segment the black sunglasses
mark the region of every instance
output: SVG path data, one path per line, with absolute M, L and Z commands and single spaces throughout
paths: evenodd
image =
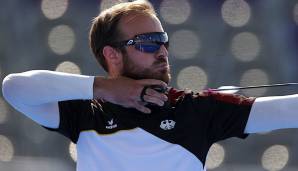
M 166 48 L 167 50 L 169 47 L 169 43 L 168 36 L 166 32 L 149 32 L 151 33 L 146 33 L 137 35 L 132 39 L 127 40 L 119 42 L 112 43 L 109 45 L 118 47 L 129 46 L 134 46 L 136 50 L 147 53 L 154 53 L 158 51 L 163 44 Z

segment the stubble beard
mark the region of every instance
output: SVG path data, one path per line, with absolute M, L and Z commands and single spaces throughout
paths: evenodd
M 164 59 L 157 61 L 150 66 L 150 68 L 141 68 L 136 65 L 132 60 L 130 60 L 127 54 L 123 54 L 123 69 L 122 76 L 125 76 L 130 78 L 139 80 L 140 79 L 155 79 L 163 81 L 168 84 L 170 81 L 171 77 L 170 72 L 170 68 L 162 70 L 159 70 L 155 72 L 153 70 L 155 65 L 166 62 Z

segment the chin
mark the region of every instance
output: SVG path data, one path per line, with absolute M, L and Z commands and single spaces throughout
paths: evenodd
M 171 78 L 170 72 L 168 70 L 164 70 L 159 72 L 151 72 L 147 70 L 140 72 L 125 72 L 121 75 L 124 76 L 134 79 L 138 80 L 141 79 L 153 79 L 160 80 L 168 84 L 170 82 Z M 128 71 L 130 70 L 125 70 Z
M 166 74 L 161 74 L 157 76 L 154 78 L 152 79 L 157 79 L 163 81 L 168 84 L 169 83 L 171 79 L 171 75 L 168 73 L 164 73 Z

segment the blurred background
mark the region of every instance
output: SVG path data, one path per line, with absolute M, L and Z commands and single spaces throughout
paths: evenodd
M 298 55 L 298 0 L 164 0 L 157 0 L 152 2 L 165 29 L 168 33 L 170 38 L 170 61 L 172 69 L 172 78 L 171 85 L 183 89 L 188 88 L 195 91 L 227 85 L 241 86 L 290 82 L 298 82 Z M 0 7 L 0 76 L 1 80 L 8 74 L 16 72 L 39 69 L 53 70 L 88 75 L 105 75 L 104 71 L 100 68 L 88 47 L 88 33 L 91 21 L 100 11 L 118 2 L 117 0 L 90 0 L 86 1 L 78 0 L 2 0 Z M 0 93 L 0 171 L 40 171 L 68 171 L 75 170 L 76 160 L 76 152 L 75 145 L 59 134 L 47 131 L 9 106 Z M 298 171 L 298 128 L 251 135 L 245 141 L 233 138 L 213 145 L 208 155 L 207 162 L 207 169 L 217 171 L 279 171 Z M 239 92 L 247 96 L 258 96 L 283 95 L 297 93 L 298 87 L 285 87 L 281 88 L 259 89 Z

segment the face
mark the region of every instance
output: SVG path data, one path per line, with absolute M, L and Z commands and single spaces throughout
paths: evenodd
M 126 46 L 125 51 L 122 55 L 123 63 L 122 68 L 121 75 L 136 79 L 156 79 L 161 80 L 169 84 L 170 78 L 170 70 L 168 60 L 168 51 L 163 44 L 160 49 L 156 52 L 152 53 L 146 53 L 135 49 L 134 46 Z M 151 16 L 147 16 L 139 14 L 140 15 L 132 15 L 124 17 L 119 23 L 119 27 L 122 32 L 124 36 L 123 40 L 132 39 L 135 35 L 152 32 L 164 32 L 160 22 L 157 17 Z

